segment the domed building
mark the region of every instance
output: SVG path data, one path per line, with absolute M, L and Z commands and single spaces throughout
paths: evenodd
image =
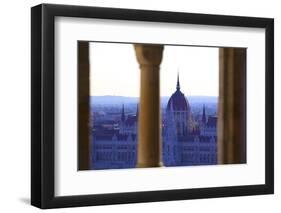
M 179 74 L 177 78 L 177 83 L 176 90 L 169 99 L 166 110 L 167 119 L 171 120 L 168 122 L 172 122 L 175 123 L 176 133 L 177 137 L 187 136 L 189 132 L 193 131 L 193 127 L 192 116 L 189 103 L 185 96 L 180 90 Z
M 169 99 L 167 104 L 163 129 L 163 151 L 162 153 L 164 166 L 204 165 L 217 163 L 216 130 L 216 117 L 209 117 L 208 122 L 207 119 L 205 109 L 205 104 L 203 107 L 203 111 L 201 121 L 197 122 L 194 120 L 191 112 L 191 108 L 187 99 L 180 89 L 179 74 L 177 80 L 176 90 Z

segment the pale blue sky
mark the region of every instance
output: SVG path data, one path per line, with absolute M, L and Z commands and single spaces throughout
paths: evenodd
M 180 77 L 181 91 L 187 96 L 193 96 L 197 95 L 208 96 L 218 96 L 218 64 L 219 60 L 218 52 L 218 48 L 181 46 L 171 46 L 165 45 L 163 55 L 160 72 L 161 80 L 160 84 L 161 90 L 161 96 L 169 96 L 175 91 L 176 87 L 177 72 L 179 72 Z M 135 97 L 139 97 L 140 73 L 138 64 L 136 60 L 134 49 L 132 44 L 106 43 L 92 42 L 90 46 L 90 92 L 91 96 L 110 95 L 126 96 Z

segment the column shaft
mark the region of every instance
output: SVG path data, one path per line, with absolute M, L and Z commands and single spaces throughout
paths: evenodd
M 160 134 L 161 129 L 160 124 L 160 70 L 159 66 L 162 59 L 163 45 L 149 45 L 135 44 L 135 49 L 138 62 L 140 66 L 141 74 L 140 103 L 139 116 L 138 139 L 138 167 L 155 167 L 160 166 L 161 157 Z
M 90 70 L 89 59 L 89 42 L 78 42 L 78 170 L 86 170 L 90 169 L 90 132 L 89 117 L 90 113 L 89 104 L 89 83 L 90 85 L 89 78 Z
M 231 163 L 246 163 L 246 48 L 220 48 L 219 53 L 219 89 L 218 130 L 218 162 L 222 164 Z

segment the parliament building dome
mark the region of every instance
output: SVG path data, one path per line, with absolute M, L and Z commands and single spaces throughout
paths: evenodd
M 185 97 L 183 93 L 180 91 L 179 74 L 177 80 L 177 85 L 176 90 L 170 98 L 168 102 L 167 109 L 169 111 L 190 111 L 190 107 L 188 101 Z

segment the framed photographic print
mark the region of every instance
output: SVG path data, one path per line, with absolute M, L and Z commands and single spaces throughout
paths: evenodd
M 31 189 L 31 204 L 40 208 L 52 208 L 190 199 L 248 195 L 271 194 L 274 190 L 274 20 L 269 18 L 244 17 L 158 11 L 120 9 L 92 7 L 43 4 L 31 8 L 31 59 L 32 92 Z

